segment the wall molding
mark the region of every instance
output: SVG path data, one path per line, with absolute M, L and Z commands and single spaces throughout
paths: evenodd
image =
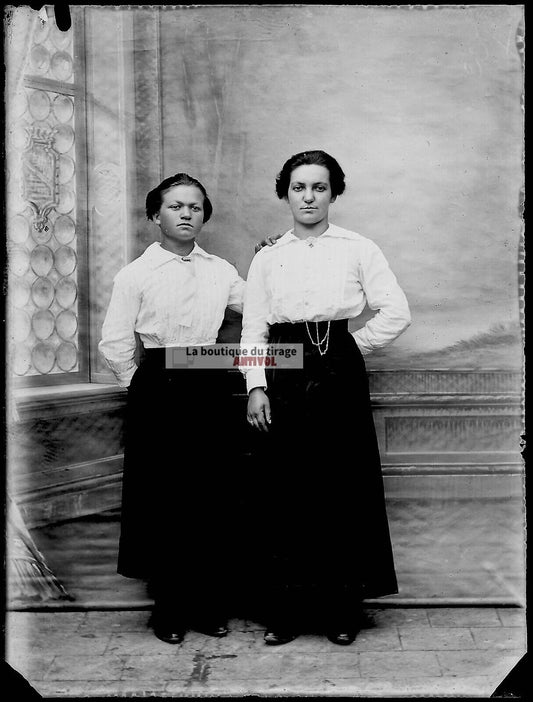
M 490 369 L 491 370 L 446 370 L 370 370 L 368 374 L 371 394 L 384 395 L 391 394 L 420 395 L 490 395 L 511 394 L 516 397 L 521 395 L 523 383 L 523 373 L 519 371 Z
M 119 508 L 121 503 L 121 494 L 123 455 L 117 455 L 112 457 L 70 465 L 66 468 L 60 468 L 27 478 L 10 486 L 10 491 L 14 496 L 27 527 L 32 528 Z
M 521 373 L 508 371 L 385 370 L 369 372 L 375 423 L 382 459 L 384 482 L 388 497 L 402 499 L 419 497 L 442 498 L 519 496 L 523 490 L 524 470 L 520 453 L 523 424 Z M 10 490 L 31 525 L 43 524 L 120 507 L 122 456 L 121 435 L 127 391 L 111 384 L 86 383 L 61 386 L 17 389 L 14 394 L 20 421 L 8 432 L 12 459 L 9 469 Z M 236 382 L 232 408 L 236 417 L 244 411 L 246 396 Z M 18 436 L 28 440 L 28 446 L 16 446 Z M 243 442 L 243 454 L 246 461 L 246 447 Z M 43 450 L 42 443 L 51 444 Z
M 118 409 L 125 407 L 127 395 L 126 389 L 113 384 L 84 383 L 57 386 L 22 388 L 15 391 L 13 395 L 16 404 L 19 421 L 23 422 L 36 417 L 42 418 Z

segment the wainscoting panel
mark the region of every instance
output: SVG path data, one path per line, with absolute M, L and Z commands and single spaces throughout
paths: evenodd
M 382 463 L 391 532 L 400 587 L 400 593 L 386 600 L 402 602 L 442 601 L 522 603 L 524 587 L 524 473 L 520 452 L 523 421 L 521 404 L 522 382 L 519 372 L 374 371 L 369 374 Z M 76 523 L 81 518 L 90 541 L 92 519 L 114 510 L 118 518 L 120 503 L 125 392 L 113 386 L 63 387 L 47 394 L 42 388 L 39 396 L 21 395 L 17 400 L 19 422 L 11 428 L 9 439 L 9 489 L 18 504 L 28 527 L 61 530 L 61 523 Z M 243 440 L 228 442 L 227 450 L 245 472 L 250 455 L 244 438 L 246 398 L 239 373 L 231 371 L 234 381 L 233 410 L 235 433 L 243 432 Z M 106 526 L 116 535 L 116 524 L 107 517 Z M 114 574 L 116 566 L 114 555 L 107 567 Z M 120 600 L 120 584 L 115 594 Z
M 86 384 L 74 386 L 62 386 L 58 388 L 19 391 L 16 400 L 19 419 L 8 428 L 8 490 L 17 503 L 28 528 L 100 512 L 120 506 L 125 400 L 126 392 L 115 386 Z

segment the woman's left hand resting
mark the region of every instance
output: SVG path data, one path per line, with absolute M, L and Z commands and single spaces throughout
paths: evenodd
M 270 402 L 268 396 L 262 388 L 257 387 L 251 390 L 249 395 L 247 413 L 248 422 L 257 429 L 264 432 L 268 432 L 271 421 L 271 415 Z

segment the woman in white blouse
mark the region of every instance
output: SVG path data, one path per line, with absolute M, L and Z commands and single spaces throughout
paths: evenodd
M 164 180 L 146 196 L 146 216 L 159 227 L 161 241 L 151 244 L 143 254 L 117 273 L 99 347 L 121 386 L 128 387 L 128 397 L 118 572 L 127 577 L 147 579 L 155 599 L 152 621 L 155 636 L 170 644 L 179 643 L 190 626 L 216 637 L 227 634 L 227 555 L 232 536 L 224 513 L 228 499 L 228 477 L 223 467 L 220 449 L 227 441 L 226 421 L 230 389 L 227 384 L 227 370 L 211 368 L 167 368 L 166 350 L 170 347 L 198 347 L 214 345 L 227 306 L 241 312 L 245 283 L 230 263 L 201 249 L 195 240 L 213 210 L 203 184 L 182 172 Z M 136 334 L 144 345 L 144 358 L 138 367 L 136 361 Z
M 300 343 L 303 347 L 303 369 L 243 367 L 249 394 L 247 420 L 257 430 L 255 455 L 260 464 L 258 493 L 262 498 L 261 564 L 266 610 L 265 643 L 272 645 L 290 642 L 305 626 L 320 625 L 330 640 L 342 646 L 353 642 L 362 620 L 361 599 L 395 593 L 397 586 L 385 506 L 379 455 L 363 356 L 391 342 L 411 324 L 408 302 L 378 245 L 359 234 L 329 223 L 329 207 L 345 189 L 344 174 L 336 159 L 322 151 L 306 151 L 290 157 L 276 179 L 276 195 L 288 203 L 294 224 L 273 246 L 264 248 L 255 255 L 247 276 L 241 345 L 245 347 Z M 348 329 L 348 320 L 359 317 L 366 304 L 377 314 L 353 334 Z

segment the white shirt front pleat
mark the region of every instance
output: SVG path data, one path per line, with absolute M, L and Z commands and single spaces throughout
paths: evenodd
M 253 259 L 248 274 L 243 317 L 243 329 L 241 343 L 243 347 L 267 346 L 269 326 L 275 323 L 356 319 L 367 305 L 377 314 L 353 335 L 363 355 L 388 344 L 409 326 L 411 319 L 407 300 L 379 247 L 371 240 L 355 232 L 330 224 L 327 230 L 313 241 L 298 239 L 291 230 L 286 232 L 274 246 L 261 249 Z M 242 371 L 246 376 L 248 390 L 258 386 L 266 386 L 264 369 L 243 367 Z
M 238 312 L 242 311 L 245 282 L 230 263 L 203 250 L 196 243 L 189 257 L 181 257 L 162 248 L 159 243 L 154 243 L 138 258 L 126 266 L 115 276 L 112 296 L 103 326 L 99 348 L 121 386 L 128 386 L 136 369 L 134 358 L 136 349 L 135 331 L 138 333 L 145 348 L 209 345 L 214 344 L 227 306 Z

